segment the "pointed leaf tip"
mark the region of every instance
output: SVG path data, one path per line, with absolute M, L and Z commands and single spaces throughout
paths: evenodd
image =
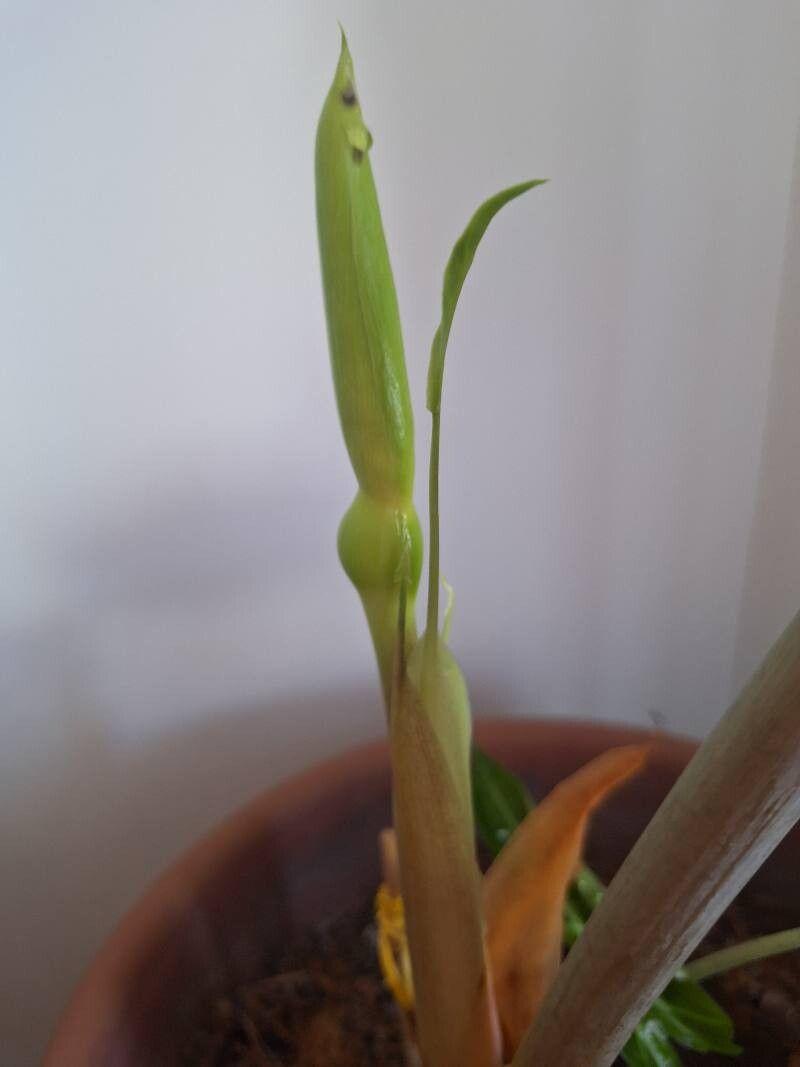
M 341 23 L 339 23 L 340 33 L 340 54 L 337 66 L 336 77 L 336 81 L 347 80 L 352 80 L 353 76 L 353 63 L 347 37 Z

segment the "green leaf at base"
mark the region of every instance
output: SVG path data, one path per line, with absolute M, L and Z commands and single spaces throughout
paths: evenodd
M 661 1024 L 654 1019 L 646 1015 L 629 1039 L 621 1053 L 622 1058 L 628 1067 L 681 1067 L 682 1062 Z
M 477 831 L 494 856 L 498 854 L 513 830 L 525 817 L 534 805 L 533 799 L 524 783 L 516 776 L 486 755 L 478 747 L 473 745 L 472 752 L 472 776 L 474 812 Z
M 661 1024 L 670 1037 L 685 1047 L 700 1052 L 715 1052 L 731 1056 L 737 1056 L 742 1050 L 733 1040 L 734 1032 L 732 1019 L 699 984 L 679 974 L 672 980 L 651 1009 L 651 1013 Z

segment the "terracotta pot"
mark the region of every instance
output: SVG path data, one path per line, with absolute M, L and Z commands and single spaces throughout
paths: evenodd
M 216 993 L 263 974 L 264 960 L 308 926 L 363 902 L 376 886 L 379 877 L 375 841 L 389 814 L 389 764 L 385 743 L 372 743 L 330 760 L 258 796 L 194 846 L 151 887 L 106 942 L 72 997 L 46 1053 L 45 1067 L 138 1067 L 175 1062 L 198 1013 Z M 491 720 L 479 723 L 475 733 L 485 749 L 525 776 L 539 795 L 598 752 L 615 745 L 653 737 L 647 732 L 622 727 L 565 721 Z M 695 749 L 691 741 L 660 736 L 646 772 L 614 796 L 594 820 L 588 857 L 600 874 L 610 878 Z M 800 837 L 796 832 L 769 860 L 748 890 L 793 901 Z

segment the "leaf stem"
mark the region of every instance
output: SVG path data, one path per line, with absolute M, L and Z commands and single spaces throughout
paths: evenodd
M 800 926 L 773 934 L 754 938 L 714 952 L 686 964 L 683 969 L 687 976 L 696 981 L 701 981 L 745 965 L 800 948 Z
M 432 413 L 432 419 L 429 473 L 429 561 L 426 642 L 435 641 L 438 630 L 439 588 L 439 467 L 440 445 L 440 409 L 435 409 Z

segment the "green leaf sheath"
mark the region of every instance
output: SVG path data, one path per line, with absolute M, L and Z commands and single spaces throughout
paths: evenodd
M 416 1033 L 423 1062 L 438 1067 L 469 1067 L 493 1063 L 494 1037 L 484 950 L 479 867 L 476 862 L 470 776 L 470 710 L 466 685 L 454 658 L 440 639 L 432 657 L 421 640 L 410 650 L 405 675 L 396 675 L 390 718 L 393 807 L 407 935 L 414 979 Z
M 369 156 L 372 138 L 364 122 L 356 88 L 351 57 L 343 34 L 340 59 L 318 123 L 315 154 L 315 179 L 319 246 L 330 355 L 338 409 L 345 442 L 360 489 L 339 530 L 338 548 L 343 567 L 361 595 L 374 641 L 387 702 L 389 691 L 401 580 L 407 583 L 409 627 L 413 627 L 413 603 L 421 571 L 422 536 L 412 501 L 414 470 L 414 432 L 397 299 Z
M 670 983 L 641 1021 L 623 1049 L 622 1056 L 628 1067 L 673 1067 L 682 1063 L 671 1042 L 699 1052 L 714 1052 L 735 1057 L 741 1050 L 733 1041 L 733 1021 L 701 986 L 679 974 Z M 495 856 L 534 804 L 522 780 L 473 745 L 472 758 L 473 805 L 478 834 Z M 564 942 L 569 947 L 577 940 L 592 912 L 602 898 L 604 887 L 602 881 L 588 868 L 583 866 L 570 887 L 564 910 Z

